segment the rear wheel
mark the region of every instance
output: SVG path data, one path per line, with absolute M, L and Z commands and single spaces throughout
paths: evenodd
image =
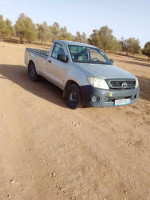
M 73 84 L 69 85 L 69 86 L 66 93 L 66 100 L 68 107 L 72 109 L 76 109 L 76 108 L 81 106 L 82 105 L 81 98 L 81 94 L 79 86 L 76 84 Z
M 33 63 L 30 63 L 28 67 L 28 73 L 30 80 L 35 81 L 39 81 L 39 76 L 36 71 L 35 66 Z

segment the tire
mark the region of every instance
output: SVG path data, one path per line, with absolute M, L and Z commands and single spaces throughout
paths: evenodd
M 28 67 L 28 75 L 30 79 L 31 80 L 35 82 L 39 81 L 39 76 L 36 71 L 34 63 L 30 63 Z
M 72 84 L 67 88 L 66 97 L 66 101 L 69 108 L 74 109 L 78 108 L 78 107 L 82 106 L 81 96 L 81 92 L 79 86 L 76 84 Z

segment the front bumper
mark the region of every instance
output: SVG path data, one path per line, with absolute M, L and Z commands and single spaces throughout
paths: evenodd
M 93 86 L 87 85 L 85 86 L 81 86 L 82 100 L 84 105 L 95 107 L 111 107 L 115 106 L 115 100 L 122 99 L 130 99 L 130 104 L 132 104 L 136 102 L 138 100 L 140 89 L 139 87 L 134 89 L 115 90 L 109 89 L 111 90 L 107 90 L 91 87 Z M 95 101 L 93 101 L 93 97 L 96 97 L 97 100 Z

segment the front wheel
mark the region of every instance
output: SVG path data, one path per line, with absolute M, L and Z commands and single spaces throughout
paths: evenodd
M 68 87 L 66 95 L 66 100 L 68 107 L 72 109 L 76 109 L 78 107 L 82 105 L 81 100 L 81 94 L 79 86 L 76 84 L 72 84 Z
M 35 81 L 39 81 L 39 76 L 36 71 L 35 67 L 33 63 L 31 63 L 30 65 L 29 63 L 28 69 L 28 73 L 30 80 Z

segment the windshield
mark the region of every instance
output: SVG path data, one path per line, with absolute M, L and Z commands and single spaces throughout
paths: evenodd
M 95 64 L 111 64 L 109 59 L 107 57 L 100 49 L 92 47 L 81 46 L 73 45 L 69 45 L 69 49 L 71 56 L 73 62 L 90 63 Z

